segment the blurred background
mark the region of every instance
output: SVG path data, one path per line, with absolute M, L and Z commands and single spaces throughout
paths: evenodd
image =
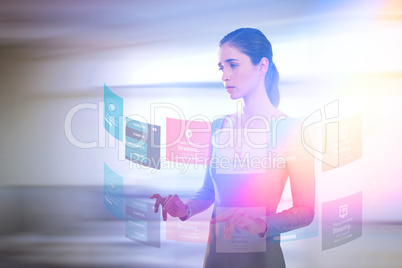
M 290 1 L 106 1 L 4 1 L 0 2 L 0 138 L 0 267 L 201 267 L 206 245 L 167 240 L 163 235 L 163 222 L 160 248 L 150 247 L 125 238 L 124 222 L 115 218 L 103 206 L 104 163 L 124 178 L 125 192 L 144 198 L 155 192 L 168 193 L 175 191 L 189 197 L 201 184 L 205 167 L 191 168 L 184 173 L 176 169 L 155 172 L 127 170 L 125 160 L 118 160 L 119 150 L 103 129 L 103 84 L 125 99 L 125 115 L 137 113 L 149 118 L 151 104 L 161 102 L 174 104 L 181 109 L 187 118 L 201 114 L 211 119 L 218 115 L 232 113 L 238 103 L 229 100 L 223 87 L 217 65 L 217 44 L 224 35 L 240 27 L 259 28 L 272 42 L 275 62 L 281 76 L 280 86 L 281 98 L 279 109 L 294 117 L 306 116 L 334 101 L 339 102 L 339 116 L 345 119 L 358 114 L 362 114 L 361 156 L 355 161 L 335 170 L 324 171 L 317 167 L 318 213 L 322 202 L 363 191 L 363 236 L 340 247 L 322 251 L 320 235 L 302 240 L 282 243 L 288 267 L 401 267 L 402 208 L 399 152 L 402 148 L 400 123 L 402 118 L 402 3 L 398 1 L 316 1 L 312 0 Z M 78 148 L 69 137 L 71 133 L 77 141 L 88 144 L 90 148 Z M 86 107 L 79 110 L 71 116 L 71 112 L 78 107 Z M 285 193 L 284 202 L 290 202 Z

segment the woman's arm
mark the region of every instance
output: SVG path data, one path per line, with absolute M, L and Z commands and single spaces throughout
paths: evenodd
M 203 212 L 207 209 L 214 203 L 215 199 L 215 192 L 213 183 L 210 172 L 210 168 L 208 167 L 205 174 L 203 184 L 201 188 L 197 191 L 193 198 L 187 201 L 186 204 L 190 209 L 193 215 Z M 217 130 L 222 129 L 226 117 L 228 116 L 224 116 L 217 119 L 212 122 L 212 139 L 216 139 L 214 135 Z M 209 150 L 209 154 L 212 158 L 213 154 L 213 143 L 211 139 Z
M 207 168 L 204 178 L 204 181 L 202 186 L 191 199 L 186 202 L 186 205 L 191 209 L 192 215 L 194 215 L 202 212 L 209 208 L 214 202 L 215 199 L 215 195 L 214 186 L 210 175 L 209 168 Z
M 288 148 L 286 166 L 290 181 L 291 190 L 293 205 L 291 208 L 270 216 L 268 216 L 267 221 L 268 231 L 267 235 L 272 236 L 295 229 L 307 226 L 313 221 L 315 212 L 315 176 L 314 157 L 307 152 L 303 145 L 304 142 L 309 142 L 310 138 L 307 132 L 304 138 L 306 139 L 302 141 L 301 126 L 298 126 L 295 131 L 293 131 Z

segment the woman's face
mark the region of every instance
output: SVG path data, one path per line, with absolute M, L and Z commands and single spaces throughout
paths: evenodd
M 219 62 L 218 64 L 219 68 L 222 72 L 222 78 L 225 87 L 227 91 L 230 95 L 231 99 L 236 99 L 245 97 L 253 92 L 258 86 L 260 82 L 261 76 L 258 65 L 257 66 L 253 65 L 250 58 L 245 54 L 239 51 L 238 49 L 231 46 L 226 43 L 219 48 L 218 56 Z

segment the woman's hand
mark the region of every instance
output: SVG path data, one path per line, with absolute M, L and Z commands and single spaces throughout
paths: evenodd
M 214 224 L 220 222 L 226 222 L 224 230 L 224 238 L 229 239 L 232 233 L 236 228 L 244 230 L 253 234 L 264 234 L 267 230 L 267 226 L 264 220 L 259 218 L 255 218 L 251 216 L 242 209 L 240 208 L 234 208 L 218 216 L 211 220 L 211 223 Z
M 180 199 L 176 194 L 172 196 L 172 195 L 163 198 L 158 194 L 154 194 L 149 198 L 153 199 L 157 199 L 156 200 L 154 207 L 154 212 L 157 213 L 158 211 L 159 205 L 161 205 L 162 209 L 163 220 L 166 221 L 167 219 L 167 214 L 168 214 L 173 217 L 178 217 L 182 218 L 187 216 L 187 207 Z

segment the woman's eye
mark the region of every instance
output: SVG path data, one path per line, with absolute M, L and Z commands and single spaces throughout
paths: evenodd
M 232 64 L 234 63 L 230 64 L 230 67 L 233 68 L 237 67 L 237 64 Z

